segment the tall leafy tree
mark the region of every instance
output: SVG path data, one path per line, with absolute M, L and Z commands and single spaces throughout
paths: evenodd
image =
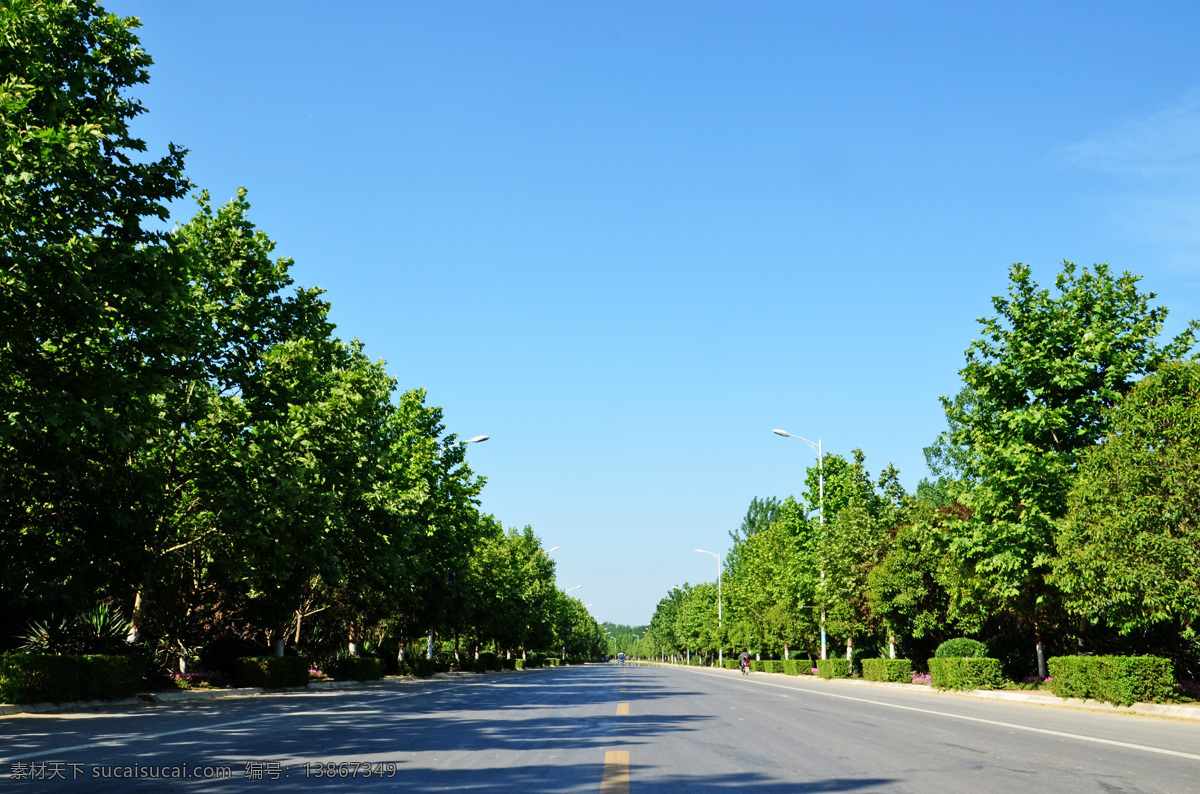
M 134 35 L 139 22 L 109 14 L 89 0 L 13 0 L 0 8 L 0 217 L 0 316 L 5 331 L 0 340 L 0 529 L 4 546 L 0 571 L 0 612 L 6 612 L 20 594 L 45 598 L 55 592 L 80 601 L 130 572 L 104 563 L 129 542 L 127 504 L 138 497 L 127 464 L 127 452 L 143 442 L 156 409 L 153 399 L 171 377 L 176 358 L 176 308 L 186 288 L 181 262 L 163 244 L 163 234 L 152 227 L 168 216 L 167 204 L 184 194 L 183 151 L 172 146 L 158 159 L 145 157 L 146 144 L 132 135 L 129 125 L 145 108 L 128 92 L 145 81 L 151 60 Z
M 1200 632 L 1200 363 L 1168 363 L 1139 383 L 1108 415 L 1110 430 L 1103 443 L 1087 450 L 1069 496 L 1069 515 L 1058 535 L 1054 582 L 1063 590 L 1070 611 L 1128 636 L 1151 635 L 1163 627 L 1179 641 L 1169 651 L 1176 655 L 1190 646 L 1195 666 Z
M 1155 295 L 1138 291 L 1139 278 L 1126 272 L 1117 277 L 1105 264 L 1082 270 L 1066 261 L 1055 283 L 1056 294 L 1035 284 L 1029 267 L 1018 263 L 1011 268 L 1008 295 L 993 298 L 994 317 L 980 319 L 981 336 L 968 347 L 962 375 L 970 400 L 942 399 L 952 428 L 948 442 L 970 452 L 961 465 L 973 484 L 963 500 L 975 513 L 956 539 L 952 549 L 969 570 L 974 602 L 986 608 L 1011 610 L 1030 617 L 1040 656 L 1042 619 L 1054 599 L 1044 580 L 1054 560 L 1054 525 L 1066 513 L 1068 489 L 1080 455 L 1103 437 L 1106 427 L 1105 412 L 1141 378 L 1167 361 L 1185 356 L 1193 347 L 1198 326 L 1194 321 L 1177 337 L 1161 347 L 1156 341 L 1168 310 L 1150 305 Z

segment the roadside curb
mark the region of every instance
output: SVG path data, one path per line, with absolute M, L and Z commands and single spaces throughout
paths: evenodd
M 194 701 L 290 694 L 325 690 L 379 688 L 399 685 L 424 680 L 475 677 L 521 672 L 526 671 L 502 670 L 478 673 L 466 672 L 455 672 L 437 673 L 425 678 L 408 675 L 387 677 L 371 681 L 314 681 L 303 687 L 292 687 L 268 690 L 260 687 L 225 689 L 198 689 L 143 693 L 136 697 L 114 700 L 103 700 L 57 703 L 48 702 L 18 705 L 0 704 L 0 717 L 14 715 L 98 711 L 115 707 L 163 705 Z M 548 667 L 529 670 L 552 669 Z
M 959 691 L 934 689 L 927 685 L 906 684 L 893 682 L 877 682 L 846 678 L 824 679 L 810 675 L 791 676 L 781 673 L 752 672 L 751 676 L 767 676 L 826 683 L 833 685 L 844 685 L 874 688 L 889 688 L 920 692 L 935 696 L 968 697 L 979 699 L 1024 703 L 1049 707 L 1097 711 L 1176 719 L 1200 722 L 1200 704 L 1171 704 L 1137 703 L 1127 707 L 1090 699 L 1061 698 L 1052 694 L 1001 690 L 969 690 Z M 688 665 L 675 665 L 649 661 L 650 665 L 671 669 L 675 668 L 690 669 Z M 706 667 L 705 671 L 720 670 Z

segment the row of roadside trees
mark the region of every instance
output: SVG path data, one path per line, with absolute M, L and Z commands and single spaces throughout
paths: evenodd
M 0 10 L 1 47 L 0 309 L 5 329 L 0 347 L 0 648 L 99 650 L 119 639 L 157 652 L 160 661 L 186 666 L 213 638 L 228 637 L 319 654 L 368 651 L 391 654 L 431 636 L 445 652 L 542 650 L 588 657 L 604 652 L 603 632 L 579 602 L 556 590 L 553 564 L 531 529 L 508 531 L 477 508 L 483 481 L 465 462 L 465 448 L 421 389 L 401 391 L 382 363 L 368 359 L 360 342 L 337 339 L 321 289 L 294 287 L 288 258 L 273 257 L 274 242 L 250 222 L 245 191 L 218 208 L 200 191 L 193 219 L 168 231 L 169 207 L 192 190 L 177 146 L 155 160 L 129 127 L 144 107 L 128 92 L 146 80 L 151 59 L 138 45 L 136 20 L 113 16 L 89 0 L 14 0 Z
M 984 640 L 1009 677 L 1046 676 L 1045 657 L 1077 653 L 1154 654 L 1171 658 L 1181 677 L 1200 677 L 1200 366 L 1195 362 L 1196 322 L 1168 342 L 1158 341 L 1167 313 L 1129 272 L 1117 275 L 1104 265 L 1081 269 L 1065 262 L 1052 290 L 1038 287 L 1026 265 L 1013 265 L 1007 295 L 993 298 L 994 315 L 980 320 L 980 335 L 967 348 L 961 392 L 943 400 L 949 428 L 924 452 L 934 476 L 906 494 L 894 466 L 870 475 L 864 453 L 827 454 L 807 470 L 806 488 L 798 498 L 754 500 L 724 559 L 722 624 L 718 626 L 717 582 L 674 589 L 659 604 L 638 652 L 711 658 L 718 650 L 749 649 L 766 657 L 819 656 L 822 613 L 834 654 L 904 655 L 920 666 L 943 640 L 963 636 Z

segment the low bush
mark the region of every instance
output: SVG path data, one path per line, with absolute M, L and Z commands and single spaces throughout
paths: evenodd
M 12 703 L 61 702 L 131 698 L 144 687 L 147 669 L 147 662 L 140 656 L 18 654 L 0 654 L 0 701 Z
M 935 658 L 985 658 L 987 654 L 987 649 L 985 644 L 976 640 L 965 638 L 957 638 L 946 641 L 939 645 L 934 654 Z
M 866 658 L 861 661 L 864 680 L 891 682 L 910 683 L 912 667 L 911 660 L 904 659 Z
M 801 660 L 791 659 L 782 662 L 782 672 L 788 675 L 796 675 L 809 674 L 811 667 L 807 660 Z
M 519 660 L 511 658 L 502 660 L 502 665 L 503 669 L 512 670 L 517 669 L 516 662 Z
M 843 678 L 850 677 L 851 671 L 851 662 L 843 658 L 834 658 L 832 659 L 818 660 L 816 663 L 819 676 L 824 679 Z
M 750 660 L 750 668 L 751 672 L 765 672 L 765 665 L 766 663 L 760 660 Z
M 549 657 L 544 660 L 543 665 L 546 666 L 560 666 L 561 660 L 557 657 Z
M 734 670 L 738 670 L 738 660 L 735 658 L 731 659 L 723 659 L 723 667 L 727 669 Z
M 929 668 L 931 676 L 931 685 L 936 688 L 956 690 L 993 689 L 1001 687 L 1004 682 L 1000 660 L 983 657 L 949 658 L 935 658 L 929 660 Z
M 364 681 L 381 679 L 384 674 L 384 662 L 379 659 L 362 656 L 340 658 L 326 666 L 325 673 L 330 677 L 336 680 L 349 680 Z
M 237 658 L 234 678 L 236 685 L 243 687 L 260 687 L 268 689 L 275 689 L 306 686 L 309 679 L 310 662 L 306 657 L 290 656 L 259 656 Z
M 1124 706 L 1139 702 L 1158 702 L 1174 699 L 1175 683 L 1171 660 L 1150 656 L 1071 656 L 1052 658 L 1048 661 L 1051 691 L 1061 697 L 1091 698 Z
M 476 669 L 481 672 L 490 671 L 494 671 L 502 669 L 502 661 L 494 653 L 488 652 L 481 652 L 476 660 Z
M 519 658 L 512 660 L 514 663 L 513 669 L 520 670 L 526 669 L 529 666 L 528 663 L 529 660 L 524 658 Z
M 764 672 L 771 673 L 780 673 L 784 672 L 783 661 L 777 660 L 767 660 L 762 663 Z

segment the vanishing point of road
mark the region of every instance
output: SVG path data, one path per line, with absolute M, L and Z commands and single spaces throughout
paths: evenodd
M 1200 723 L 1030 705 L 776 676 L 743 676 L 724 670 L 589 665 L 515 673 L 480 675 L 70 714 L 19 715 L 0 718 L 0 790 L 161 791 L 196 792 L 331 790 L 625 792 L 1177 792 L 1200 791 Z

